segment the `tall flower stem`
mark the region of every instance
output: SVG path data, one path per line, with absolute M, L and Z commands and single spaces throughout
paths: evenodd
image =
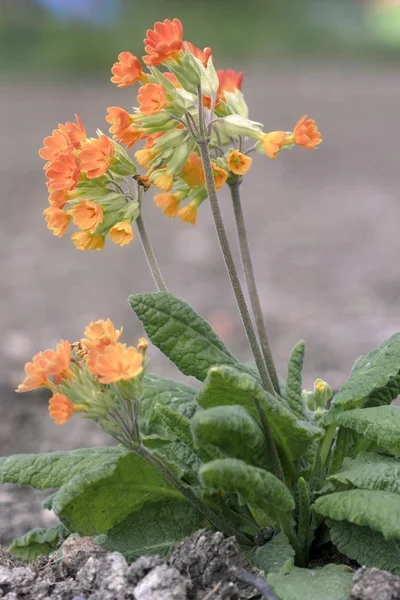
M 139 185 L 139 193 L 140 213 L 136 220 L 136 222 L 143 250 L 145 254 L 150 270 L 158 291 L 168 291 L 160 269 L 147 233 L 142 214 L 142 196 L 143 192 L 141 187 Z
M 263 356 L 275 391 L 279 394 L 280 392 L 279 383 L 265 324 L 256 282 L 248 238 L 244 217 L 239 188 L 241 182 L 237 181 L 229 185 L 231 194 L 242 262 L 247 284 L 252 309 L 260 343 Z

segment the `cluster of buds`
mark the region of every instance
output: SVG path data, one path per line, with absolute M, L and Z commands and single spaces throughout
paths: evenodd
M 44 387 L 52 391 L 52 396 L 49 401 L 49 414 L 56 424 L 64 424 L 77 412 L 83 413 L 84 417 L 98 420 L 109 433 L 115 433 L 115 419 L 120 424 L 118 417 L 119 411 L 135 399 L 140 398 L 141 385 L 147 361 L 146 356 L 148 341 L 140 337 L 137 348 L 127 346 L 119 341 L 123 329 L 116 330 L 110 319 L 91 322 L 85 329 L 85 337 L 78 342 L 71 344 L 63 339 L 54 349 L 49 349 L 38 353 L 25 366 L 26 377 L 18 387 L 16 392 L 25 392 Z M 109 422 L 114 422 L 110 430 Z
M 332 390 L 328 383 L 327 383 L 321 379 L 317 379 L 314 383 L 314 387 L 313 391 L 308 391 L 304 390 L 302 395 L 305 403 L 309 410 L 313 411 L 315 417 L 319 417 L 325 410 L 329 401 L 332 397 Z
M 279 131 L 265 133 L 260 124 L 248 119 L 248 110 L 241 90 L 243 75 L 232 70 L 215 70 L 211 48 L 200 49 L 183 39 L 183 27 L 178 19 L 166 20 L 147 31 L 144 45 L 146 54 L 142 62 L 130 52 L 121 52 L 112 68 L 112 82 L 122 88 L 138 84 L 137 105 L 131 113 L 119 107 L 108 107 L 106 120 L 110 125 L 112 140 L 100 132 L 97 139 L 88 139 L 80 121 L 59 126 L 45 142 L 40 154 L 47 162 L 45 169 L 48 182 L 50 207 L 44 211 L 48 226 L 58 236 L 62 236 L 71 219 L 80 230 L 71 237 L 79 249 L 101 249 L 107 233 L 114 242 L 122 245 L 131 241 L 133 235 L 131 224 L 139 215 L 141 206 L 140 190 L 146 190 L 152 185 L 161 190 L 153 199 L 168 217 L 178 217 L 191 224 L 196 223 L 198 209 L 208 196 L 198 143 L 206 141 L 209 145 L 216 189 L 247 174 L 252 162 L 251 152 L 258 151 L 274 160 L 282 150 L 296 145 L 315 150 L 322 140 L 314 121 L 303 116 L 291 132 Z M 120 144 L 128 150 L 141 141 L 145 144 L 135 152 L 135 163 L 145 170 L 143 174 L 135 175 L 133 190 L 127 178 L 135 174 L 137 168 Z

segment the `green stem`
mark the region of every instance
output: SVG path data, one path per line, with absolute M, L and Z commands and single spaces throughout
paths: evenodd
M 369 439 L 364 436 L 361 436 L 357 442 L 354 449 L 355 454 L 368 450 L 368 449 L 371 444 L 373 440 Z
M 323 469 L 327 460 L 329 452 L 336 430 L 337 426 L 335 422 L 329 425 L 327 429 L 324 437 L 321 443 L 320 448 L 321 468 Z
M 243 534 L 222 519 L 212 510 L 203 503 L 193 491 L 190 487 L 186 487 L 163 462 L 163 461 L 142 445 L 131 448 L 138 454 L 153 464 L 178 491 L 189 500 L 190 503 L 198 509 L 215 528 L 229 536 L 235 536 L 238 542 L 247 545 L 252 544 L 252 539 L 244 534 Z
M 152 247 L 148 237 L 142 215 L 142 206 L 141 211 L 139 215 L 136 220 L 136 222 L 142 245 L 147 261 L 149 267 L 158 291 L 168 291 L 161 272 Z
M 236 224 L 243 267 L 246 279 L 251 304 L 263 356 L 273 385 L 276 392 L 280 395 L 280 390 L 279 383 L 265 324 L 256 282 L 247 233 L 240 195 L 240 181 L 230 184 L 230 188 Z

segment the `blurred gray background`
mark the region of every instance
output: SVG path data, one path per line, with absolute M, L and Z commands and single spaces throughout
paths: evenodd
M 44 137 L 59 123 L 80 115 L 90 136 L 99 127 L 106 130 L 105 115 L 107 106 L 119 105 L 129 109 L 135 102 L 135 88 L 120 90 L 109 82 L 111 64 L 122 49 L 141 54 L 144 31 L 157 20 L 178 16 L 184 24 L 185 38 L 202 47 L 212 46 L 216 67 L 244 70 L 244 91 L 252 119 L 262 122 L 267 130 L 290 129 L 304 112 L 315 118 L 325 139 L 317 153 L 299 149 L 281 154 L 275 162 L 258 155 L 241 189 L 265 316 L 279 371 L 284 375 L 285 362 L 293 345 L 303 337 L 307 343 L 305 382 L 309 387 L 318 375 L 337 388 L 344 380 L 357 356 L 370 350 L 399 328 L 400 213 L 399 196 L 400 2 L 370 2 L 359 0 L 254 0 L 246 3 L 241 0 L 153 0 L 0 0 L 1 129 L 0 314 L 0 378 L 3 425 L 0 429 L 0 454 L 85 445 L 98 442 L 102 436 L 77 418 L 61 430 L 46 417 L 46 402 L 40 394 L 17 396 L 12 391 L 23 375 L 23 365 L 38 350 L 54 346 L 62 337 L 73 341 L 81 337 L 85 325 L 93 319 L 111 317 L 116 325 L 125 327 L 124 341 L 134 343 L 143 330 L 125 302 L 128 294 L 154 290 L 138 239 L 122 249 L 109 242 L 103 252 L 78 252 L 67 237 L 58 240 L 47 230 L 42 213 L 48 202 L 39 150 Z M 144 209 L 149 232 L 170 291 L 191 303 L 212 325 L 236 355 L 245 362 L 251 357 L 222 261 L 207 204 L 202 206 L 196 227 L 165 218 L 149 197 Z M 176 377 L 176 369 L 151 348 L 153 372 Z M 222 190 L 221 203 L 233 245 L 236 241 L 228 193 Z

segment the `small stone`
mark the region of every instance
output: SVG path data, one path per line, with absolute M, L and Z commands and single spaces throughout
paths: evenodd
M 97 570 L 99 567 L 99 559 L 89 557 L 86 562 L 78 571 L 76 575 L 76 579 L 82 587 L 82 588 L 86 590 L 90 590 L 96 577 Z
M 156 555 L 151 555 L 149 556 L 143 556 L 139 558 L 128 567 L 127 578 L 130 585 L 135 586 L 154 568 L 160 565 L 165 563 L 165 559 L 160 556 Z
M 363 567 L 358 569 L 353 578 L 352 599 L 357 600 L 400 600 L 400 577 L 392 575 L 388 572 L 379 570 L 374 568 L 369 568 Z
M 164 565 L 160 565 L 151 570 L 139 583 L 134 589 L 134 596 L 135 600 L 188 600 L 188 590 L 190 590 L 190 582 L 179 573 L 177 569 Z
M 62 565 L 69 574 L 73 575 L 84 565 L 89 557 L 98 557 L 106 555 L 106 551 L 95 543 L 91 537 L 70 537 L 65 540 L 61 547 L 62 559 Z

